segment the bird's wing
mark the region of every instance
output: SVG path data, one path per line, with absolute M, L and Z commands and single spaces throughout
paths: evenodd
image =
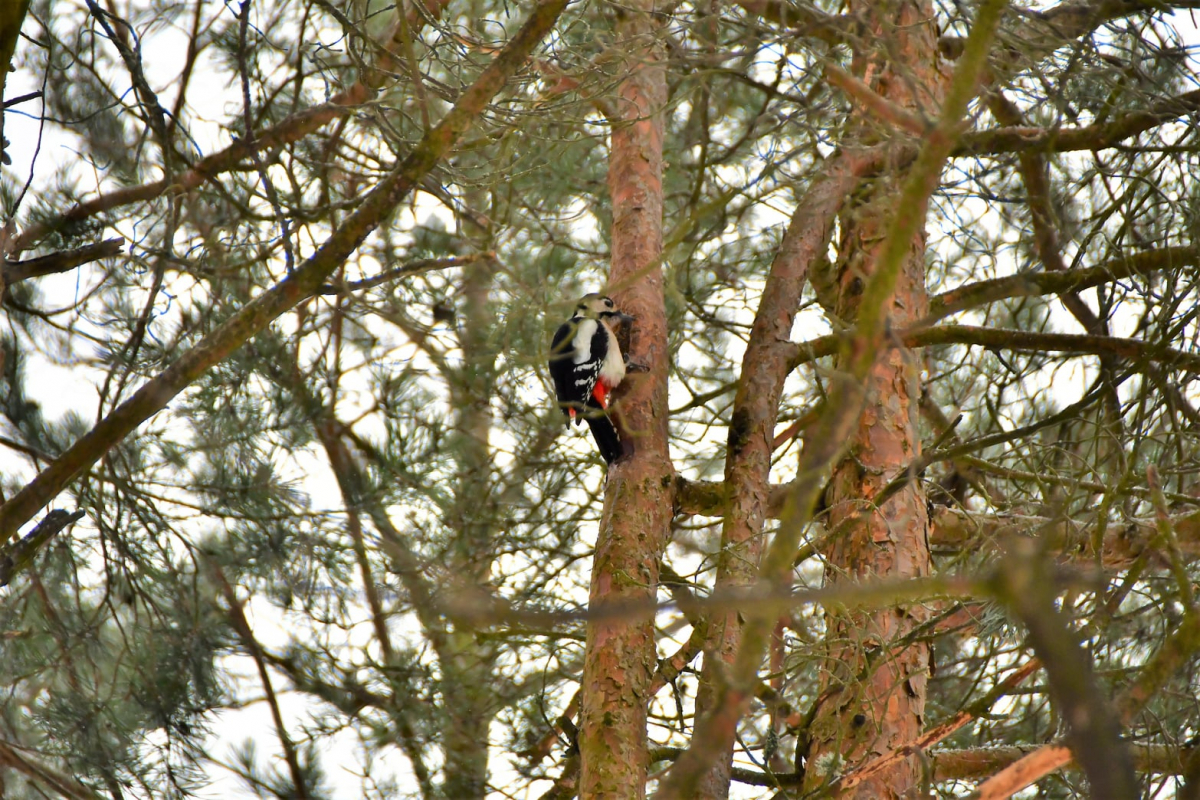
M 574 352 L 573 343 L 576 325 L 569 321 L 559 327 L 553 337 L 550 350 L 549 363 L 550 374 L 554 383 L 556 396 L 564 415 L 570 416 L 568 405 L 563 405 L 571 402 L 574 377 Z

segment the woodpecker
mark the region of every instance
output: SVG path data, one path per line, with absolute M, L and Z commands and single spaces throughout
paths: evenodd
M 605 461 L 610 465 L 623 454 L 617 429 L 607 414 L 609 393 L 625 378 L 626 366 L 615 331 L 622 323 L 633 321 L 633 317 L 617 310 L 611 298 L 592 293 L 586 295 L 579 301 L 571 318 L 559 327 L 552 340 L 549 367 L 555 386 L 557 401 L 567 419 L 567 423 L 586 421 Z

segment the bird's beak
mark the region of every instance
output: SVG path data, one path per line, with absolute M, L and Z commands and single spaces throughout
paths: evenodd
M 632 315 L 628 314 L 624 312 L 617 312 L 616 316 L 618 323 L 622 324 L 636 322 L 636 317 Z

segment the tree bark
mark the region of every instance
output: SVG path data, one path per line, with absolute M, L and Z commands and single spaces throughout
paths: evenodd
M 451 376 L 455 417 L 455 454 L 458 466 L 453 515 L 446 525 L 455 537 L 451 571 L 469 592 L 489 585 L 493 552 L 492 527 L 495 518 L 487 500 L 490 490 L 490 448 L 491 416 L 489 403 L 495 378 L 495 357 L 487 342 L 492 318 L 489 301 L 494 265 L 487 261 L 478 261 L 464 267 L 462 331 L 460 339 L 464 362 L 460 375 Z M 447 634 L 445 659 L 441 663 L 446 724 L 443 734 L 444 766 L 444 796 L 451 798 L 483 798 L 487 792 L 490 723 L 494 715 L 496 682 L 493 673 L 494 653 L 467 624 L 457 622 Z
M 618 89 L 618 122 L 613 130 L 608 181 L 612 202 L 612 260 L 609 283 L 620 308 L 636 316 L 630 344 L 630 359 L 649 368 L 647 372 L 630 374 L 617 393 L 624 436 L 633 443 L 633 451 L 608 469 L 605 503 L 592 570 L 590 601 L 592 609 L 653 601 L 657 590 L 659 560 L 669 538 L 674 480 L 668 450 L 668 346 L 662 272 L 662 110 L 666 101 L 665 67 L 655 35 L 660 22 L 652 17 L 653 0 L 637 0 L 623 8 L 617 21 L 618 46 L 623 48 L 625 76 Z M 591 622 L 588 626 L 578 742 L 582 764 L 579 789 L 580 797 L 644 798 L 647 767 L 646 721 L 649 686 L 656 666 L 653 613 L 640 612 Z
M 777 413 L 784 383 L 790 371 L 791 331 L 809 268 L 815 260 L 824 257 L 837 212 L 871 159 L 840 155 L 832 158 L 798 205 L 771 268 L 748 342 L 729 428 L 725 476 L 728 498 L 717 565 L 716 591 L 746 590 L 756 582 L 764 542 L 763 531 L 770 503 L 769 477 Z M 742 640 L 742 617 L 735 608 L 709 618 L 705 660 L 697 701 L 697 715 L 709 714 L 718 700 L 721 676 L 729 667 L 717 668 L 716 659 L 731 665 Z M 729 794 L 734 740 L 733 729 L 725 729 L 718 745 L 723 754 L 704 775 L 698 788 L 700 798 L 723 798 Z
M 872 366 L 867 381 L 868 399 L 845 457 L 835 466 L 827 496 L 830 528 L 847 525 L 827 554 L 826 582 L 915 577 L 929 575 L 928 517 L 923 489 L 915 479 L 875 510 L 872 500 L 921 453 L 918 431 L 919 366 L 909 351 L 898 345 Z M 903 606 L 881 611 L 845 611 L 826 609 L 828 660 L 808 737 L 805 788 L 815 788 L 833 779 L 847 765 L 873 759 L 915 738 L 922 730 L 929 662 L 927 643 L 894 644 L 928 617 L 924 608 Z M 876 50 L 856 53 L 852 70 L 874 91 L 900 109 L 935 118 L 942 101 L 943 79 L 937 68 L 936 32 L 931 5 L 923 0 L 862 3 L 850 12 L 865 19 L 868 32 L 862 41 L 875 43 Z M 841 214 L 841 238 L 833 282 L 834 314 L 851 324 L 856 320 L 859 298 L 876 265 L 891 217 L 896 213 L 904 173 L 891 170 L 865 184 L 855 205 Z M 924 270 L 925 238 L 923 227 L 911 241 L 887 309 L 891 328 L 901 328 L 923 317 L 928 309 Z M 909 758 L 854 788 L 846 797 L 897 798 L 912 790 L 919 781 L 919 759 Z M 869 140 L 871 123 L 858 119 L 859 135 Z

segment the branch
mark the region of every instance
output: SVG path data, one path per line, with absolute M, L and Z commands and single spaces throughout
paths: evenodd
M 1092 540 L 1085 533 L 1093 523 L 1062 518 L 1057 519 L 1009 514 L 975 514 L 943 506 L 935 506 L 931 512 L 930 545 L 945 550 L 963 550 L 981 547 L 984 543 L 1017 535 L 1049 535 L 1071 550 L 1063 555 L 1073 558 L 1093 558 L 1090 548 L 1080 549 L 1078 543 Z M 1108 525 L 1100 537 L 1102 541 L 1101 558 L 1105 569 L 1122 570 L 1146 552 L 1158 532 L 1155 519 L 1134 519 Z M 727 507 L 724 484 L 719 482 L 689 481 L 676 477 L 676 513 L 685 515 L 722 516 Z M 1190 561 L 1200 560 L 1200 510 L 1170 518 L 1182 555 Z M 770 491 L 767 512 L 769 518 L 777 519 L 782 516 L 787 499 L 795 489 L 794 484 L 774 484 Z
M 219 565 L 210 561 L 209 566 L 228 604 L 231 623 L 256 666 L 272 717 L 275 729 L 285 756 L 296 797 L 300 800 L 308 800 L 309 794 L 305 777 L 298 758 L 295 746 L 287 732 L 261 647 L 254 635 L 244 611 L 243 606 Z
M 1192 372 L 1200 372 L 1200 354 L 1183 352 L 1161 345 L 1120 337 L 1048 333 L 958 325 L 944 325 L 935 327 L 910 329 L 898 332 L 896 346 L 911 348 L 940 345 L 961 344 L 984 347 L 988 349 L 1038 353 L 1053 352 L 1114 356 L 1136 362 L 1152 361 Z M 791 362 L 793 367 L 837 352 L 842 336 L 833 334 L 796 345 L 796 355 Z
M 736 0 L 737 5 L 747 12 L 787 28 L 790 35 L 798 37 L 814 38 L 832 45 L 845 44 L 851 37 L 851 31 L 854 25 L 854 20 L 850 15 L 837 16 L 829 15 L 812 7 L 808 7 L 777 0 Z
M 1099 495 L 1109 493 L 1115 490 L 1134 496 L 1148 497 L 1152 494 L 1148 487 L 1129 485 L 1118 487 L 1108 483 L 1058 475 L 1052 472 L 1034 472 L 998 465 L 974 456 L 960 455 L 962 462 L 981 472 L 1014 481 L 1022 481 L 1037 485 L 1062 486 Z M 1193 506 L 1200 502 L 1194 495 L 1172 492 L 1163 494 L 1173 502 Z
M 8 0 L 0 6 L 0 99 L 3 98 L 7 77 L 23 23 L 29 7 L 29 0 Z M 3 137 L 3 113 L 0 109 L 0 163 L 8 164 L 12 161 L 5 152 L 6 141 Z M 8 108 L 8 103 L 4 103 L 4 108 Z
M 146 78 L 142 63 L 140 46 L 135 50 L 129 44 L 128 33 L 130 25 L 110 11 L 102 10 L 94 0 L 84 0 L 85 4 L 96 21 L 103 29 L 109 42 L 116 48 L 129 74 L 134 92 L 143 111 L 146 122 L 157 137 L 167 174 L 171 172 L 170 164 L 174 159 L 167 123 L 168 116 Z
M 1026 273 L 968 284 L 931 298 L 929 314 L 919 323 L 924 327 L 958 312 L 1010 298 L 1059 294 L 1070 291 L 1080 291 L 1135 276 L 1149 276 L 1162 271 L 1197 266 L 1200 262 L 1200 246 L 1176 246 L 1147 251 L 1119 258 L 1092 268 L 1057 272 Z
M 371 611 L 371 619 L 389 681 L 396 681 L 395 670 L 397 662 L 387 625 L 387 619 L 368 557 L 359 513 L 354 508 L 347 508 L 347 524 L 368 605 Z M 421 740 L 406 714 L 398 713 L 393 715 L 393 723 L 397 731 L 400 747 L 408 759 L 424 800 L 435 797 L 436 793 L 431 775 L 425 762 Z
M 936 750 L 927 753 L 932 780 L 938 782 L 957 780 L 966 781 L 977 780 L 1014 763 L 1029 755 L 1031 751 L 1029 746 L 1008 745 L 964 749 Z M 1188 750 L 1160 745 L 1131 745 L 1132 756 L 1139 773 L 1180 775 L 1184 772 L 1187 757 L 1200 751 L 1197 747 Z M 734 768 L 732 772 L 733 780 L 747 785 L 773 787 L 789 787 L 802 785 L 803 773 L 769 773 L 745 768 Z M 662 747 L 651 750 L 651 757 L 657 761 L 676 760 L 683 752 L 682 748 Z M 1052 745 L 1067 752 L 1067 760 L 1063 766 L 1077 766 L 1070 758 L 1068 748 Z M 1009 795 L 993 794 L 990 800 L 1005 800 Z
M 997 701 L 1011 692 L 1041 667 L 1041 662 L 1034 658 L 1008 676 L 978 701 L 960 711 L 948 720 L 932 728 L 912 742 L 893 749 L 888 753 L 834 781 L 831 788 L 834 792 L 845 791 L 884 772 L 893 765 L 913 755 L 922 753 L 950 736 L 972 721 L 989 713 L 991 708 Z
M 535 7 L 527 22 L 459 99 L 443 120 L 426 134 L 409 155 L 366 196 L 359 207 L 304 264 L 283 281 L 255 299 L 122 403 L 0 508 L 0 543 L 6 540 L 52 498 L 114 446 L 215 364 L 219 363 L 289 309 L 316 293 L 324 282 L 455 145 L 511 75 L 520 68 L 563 11 L 569 0 L 546 0 Z
M 1117 19 L 1141 13 L 1160 13 L 1169 8 L 1195 8 L 1194 0 L 1178 0 L 1166 3 L 1155 0 L 1066 0 L 1046 10 L 1022 9 L 1012 17 L 1017 21 L 1003 31 L 1002 44 L 991 56 L 990 70 L 993 86 L 1001 85 L 1059 49 L 1087 35 L 1102 25 Z M 947 59 L 958 59 L 965 43 L 960 37 L 945 36 L 938 41 L 939 50 Z
M 929 753 L 932 774 L 937 781 L 963 780 L 974 781 L 1014 764 L 1031 754 L 1031 747 L 1010 745 L 936 751 Z M 1144 774 L 1180 774 L 1184 771 L 1183 762 L 1189 751 L 1167 746 L 1130 744 L 1130 750 L 1138 772 Z M 1071 760 L 1069 749 L 1057 743 L 1034 750 L 1038 752 L 1044 749 L 1049 761 L 1061 760 L 1064 750 L 1066 759 L 1061 765 L 1069 768 L 1078 766 Z M 999 793 L 988 795 L 992 800 L 1007 799 L 1010 794 Z M 986 796 L 978 793 L 975 800 L 981 800 Z
M 395 280 L 438 270 L 462 266 L 483 260 L 495 258 L 495 252 L 485 252 L 465 256 L 440 259 L 421 259 L 363 280 L 333 284 L 326 284 L 320 287 L 319 295 L 340 295 L 371 288 Z
M 1161 100 L 1149 109 L 1134 112 L 1109 122 L 1078 128 L 1052 129 L 1024 127 L 1002 127 L 967 134 L 953 153 L 953 157 L 966 157 L 1014 152 L 1063 152 L 1085 150 L 1101 150 L 1183 116 L 1200 111 L 1200 89 L 1179 96 Z
M 1125 800 L 1138 796 L 1138 783 L 1132 761 L 1121 737 L 1122 722 L 1099 685 L 1092 662 L 1077 633 L 1069 624 L 1065 612 L 1056 608 L 1056 587 L 1039 541 L 1019 540 L 1012 543 L 991 582 L 994 594 L 1027 629 L 1029 641 L 1044 665 L 1055 710 L 1067 725 L 1066 741 L 1070 748 L 1070 755 L 1062 753 L 1058 746 L 1029 757 L 1029 761 L 1057 769 L 1072 756 L 1083 766 L 1095 800 Z M 989 796 L 981 785 L 980 796 Z
M 1058 227 L 1055 223 L 1055 216 L 1050 194 L 1050 177 L 1046 158 L 1042 153 L 1028 151 L 1018 154 L 1018 161 L 1030 212 L 1035 250 L 1046 270 L 1057 273 L 1066 272 L 1068 267 L 1063 260 Z M 1059 292 L 1059 298 L 1088 334 L 1106 336 L 1109 332 L 1107 327 L 1086 304 L 1075 289 Z M 1012 125 L 1022 122 L 1021 111 L 998 91 L 988 98 L 988 104 L 997 120 L 1004 124 Z M 1106 371 L 1111 375 L 1112 370 L 1106 364 Z
M 1170 635 L 1141 669 L 1136 680 L 1123 691 L 1115 703 L 1124 726 L 1131 724 L 1149 701 L 1165 686 L 1169 678 L 1190 662 L 1200 647 L 1200 614 L 1194 607 L 1188 609 L 1183 621 Z
M 1086 35 L 1100 26 L 1114 20 L 1140 13 L 1159 13 L 1172 9 L 1196 8 L 1196 0 L 1176 0 L 1165 2 L 1150 0 L 1067 0 L 1044 10 L 1017 9 L 1014 22 L 1004 28 L 1001 39 L 1008 44 L 993 52 L 993 80 L 1011 77 L 1062 47 Z M 854 44 L 856 37 L 856 21 L 852 15 L 830 15 L 809 6 L 777 0 L 734 0 L 743 10 L 787 29 L 788 36 L 815 39 L 833 45 Z M 950 60 L 959 59 L 965 51 L 966 39 L 956 36 L 941 36 L 937 44 L 939 54 Z
M 2 107 L 5 109 L 36 99 L 40 99 L 44 96 L 42 90 L 37 90 L 9 99 L 4 100 Z
M 59 509 L 55 509 L 48 512 L 41 522 L 22 539 L 0 553 L 0 587 L 9 585 L 12 578 L 27 568 L 40 550 L 51 538 L 62 530 L 85 516 L 85 512 L 81 510 L 70 512 Z
M 1009 515 L 973 515 L 951 508 L 939 507 L 934 510 L 931 521 L 931 545 L 947 549 L 964 549 L 978 548 L 985 542 L 1020 535 L 1048 536 L 1063 544 L 1065 558 L 1095 558 L 1090 547 L 1080 547 L 1081 543 L 1093 541 L 1087 530 L 1095 523 L 1079 522 L 1065 518 L 1055 519 Z M 1102 541 L 1100 556 L 1105 569 L 1118 570 L 1127 568 L 1150 548 L 1157 533 L 1156 521 L 1152 519 L 1135 519 L 1127 522 L 1108 525 L 1099 537 Z M 1200 511 L 1171 518 L 1183 555 L 1193 561 L 1200 560 Z
M 25 749 L 6 741 L 0 740 L 0 764 L 23 774 L 34 783 L 43 785 L 51 789 L 69 800 L 102 800 L 103 795 L 98 794 L 85 785 L 80 783 L 74 778 L 35 760 L 21 751 Z
M 994 776 L 979 785 L 977 793 L 978 800 L 1006 800 L 1019 791 L 1072 762 L 1073 758 L 1070 747 L 1055 743 L 1038 748 L 1033 752 L 1026 754 Z
M 339 436 L 338 424 L 331 420 L 315 423 L 315 431 L 326 452 L 347 509 L 355 513 L 365 513 L 371 520 L 380 536 L 382 548 L 392 561 L 397 575 L 408 592 L 414 613 L 436 650 L 444 654 L 446 631 L 439 618 L 440 610 L 435 599 L 436 588 L 427 577 L 427 567 L 408 545 L 406 539 L 395 529 L 383 505 L 375 494 L 369 491 L 361 470 L 356 464 Z
M 537 766 L 546 758 L 555 744 L 561 741 L 560 734 L 568 731 L 573 732 L 567 737 L 573 739 L 576 730 L 574 720 L 578 712 L 581 701 L 581 690 L 577 690 L 563 711 L 551 725 L 549 730 L 536 743 L 524 750 L 518 751 L 514 754 L 526 760 L 532 766 Z
M 828 63 L 825 68 L 825 76 L 830 84 L 842 90 L 872 115 L 902 130 L 921 136 L 929 132 L 930 125 L 919 116 L 899 106 L 880 95 L 859 79 L 833 63 Z
M 1173 674 L 1190 661 L 1200 646 L 1200 614 L 1191 608 L 1180 626 L 1171 634 L 1139 672 L 1137 680 L 1123 691 L 1115 703 L 1121 724 L 1127 726 L 1136 718 L 1150 698 L 1157 694 Z M 979 800 L 1003 800 L 1072 761 L 1071 751 L 1059 744 L 1049 744 L 1023 755 L 978 786 Z M 1181 772 L 1183 759 L 1177 759 L 1179 767 L 1163 771 Z M 1138 763 L 1138 771 L 1152 771 Z
M 25 280 L 68 271 L 88 263 L 121 254 L 121 249 L 125 242 L 123 238 L 117 237 L 98 243 L 22 261 L 5 263 L 2 272 L 2 284 L 6 287 Z
M 566 756 L 560 776 L 547 791 L 540 796 L 537 800 L 571 800 L 579 796 L 579 788 L 581 769 L 581 759 L 578 752 L 572 751 Z

